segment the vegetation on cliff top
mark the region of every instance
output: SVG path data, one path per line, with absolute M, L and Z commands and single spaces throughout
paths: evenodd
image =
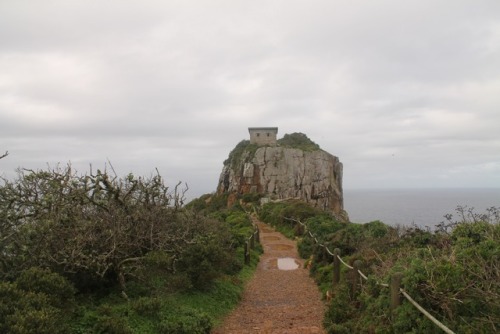
M 246 159 L 244 162 L 250 161 L 253 157 L 259 146 L 255 144 L 251 144 L 249 140 L 241 140 L 236 146 L 230 153 L 228 157 L 224 162 L 224 165 L 230 165 L 232 169 L 233 169 L 240 164 L 243 156 L 246 152 Z
M 320 146 L 307 137 L 307 135 L 300 133 L 293 133 L 291 134 L 285 134 L 283 138 L 282 138 L 277 141 L 278 145 L 283 147 L 300 149 L 304 151 L 315 151 L 320 150 Z
M 307 135 L 300 133 L 294 133 L 290 134 L 285 134 L 283 138 L 277 140 L 277 145 L 281 147 L 299 149 L 305 151 L 315 151 L 320 150 L 320 146 L 307 137 Z M 259 146 L 255 144 L 251 144 L 249 140 L 241 140 L 229 154 L 228 158 L 224 161 L 224 165 L 230 164 L 231 168 L 235 167 L 240 163 L 245 152 L 247 158 L 244 162 L 250 161 L 253 157 Z

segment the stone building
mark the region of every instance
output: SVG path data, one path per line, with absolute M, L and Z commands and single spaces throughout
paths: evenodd
M 250 143 L 260 145 L 269 145 L 274 146 L 276 145 L 278 129 L 277 127 L 250 127 L 248 128 L 250 135 Z

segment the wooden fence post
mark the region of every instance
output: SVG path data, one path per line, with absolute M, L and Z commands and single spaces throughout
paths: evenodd
M 260 242 L 260 231 L 258 227 L 256 229 L 256 240 L 259 244 Z
M 252 234 L 250 240 L 250 248 L 253 249 L 255 248 L 255 234 Z
M 337 286 L 339 284 L 340 278 L 340 258 L 339 260 L 340 253 L 340 249 L 335 247 L 334 252 L 333 271 L 333 287 Z
M 300 236 L 304 235 L 305 231 L 303 226 L 299 223 L 297 226 L 297 232 L 298 236 Z
M 403 277 L 403 273 L 397 272 L 399 273 L 394 273 L 391 277 L 390 285 L 391 301 L 391 311 L 395 311 L 394 310 L 401 305 L 400 290 L 401 282 Z
M 250 258 L 249 247 L 248 242 L 245 242 L 244 247 L 244 261 L 247 266 L 250 262 Z
M 354 299 L 357 294 L 359 289 L 359 288 L 361 277 L 358 271 L 360 270 L 362 265 L 362 261 L 360 260 L 355 260 L 353 264 L 352 283 L 352 295 Z

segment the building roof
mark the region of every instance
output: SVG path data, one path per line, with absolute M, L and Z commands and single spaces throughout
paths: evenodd
M 278 131 L 278 127 L 249 127 L 248 130 L 250 131 L 263 130 L 272 131 L 276 131 L 276 132 Z

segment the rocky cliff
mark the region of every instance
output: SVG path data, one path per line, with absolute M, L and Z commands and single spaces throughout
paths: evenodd
M 314 206 L 343 216 L 342 165 L 338 158 L 322 150 L 303 134 L 297 134 L 287 135 L 274 146 L 257 146 L 245 140 L 238 144 L 224 163 L 217 190 L 219 194 L 226 193 L 235 194 L 258 193 L 273 199 L 297 198 L 309 203 Z

